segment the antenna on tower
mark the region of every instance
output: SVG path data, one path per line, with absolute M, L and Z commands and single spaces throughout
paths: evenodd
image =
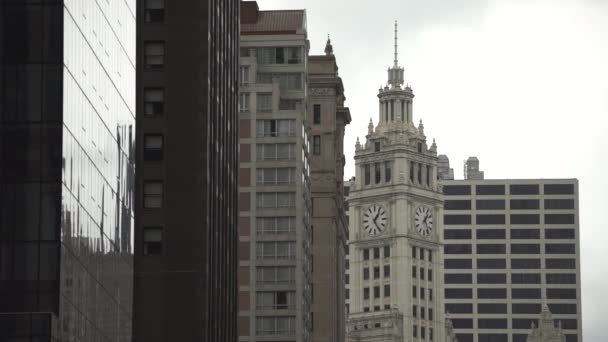
M 395 50 L 394 55 L 394 66 L 397 67 L 398 67 L 398 23 L 395 19 L 395 42 L 394 46 Z

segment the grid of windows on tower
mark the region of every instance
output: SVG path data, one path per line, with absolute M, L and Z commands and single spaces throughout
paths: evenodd
M 445 196 L 444 209 L 444 286 L 445 311 L 452 315 L 452 322 L 459 342 L 525 342 L 532 323 L 537 325 L 543 302 L 547 303 L 554 317 L 561 322 L 567 342 L 579 342 L 580 284 L 578 265 L 578 221 L 576 216 L 577 202 L 574 184 L 513 182 L 509 184 L 489 181 L 464 183 L 460 181 L 446 182 L 442 188 Z M 412 275 L 419 278 L 421 269 L 412 269 Z M 414 288 L 412 295 L 419 295 L 419 289 Z

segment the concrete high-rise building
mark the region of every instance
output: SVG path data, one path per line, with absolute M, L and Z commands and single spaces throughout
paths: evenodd
M 131 341 L 133 263 L 133 199 L 135 148 L 135 24 L 136 11 L 134 1 L 102 2 L 64 0 L 60 1 L 1 1 L 0 9 L 0 165 L 0 341 Z
M 446 155 L 438 155 L 438 178 L 442 180 L 453 180 L 454 178 L 454 172 L 453 168 L 450 168 L 450 164 L 449 159 Z
M 240 133 L 239 248 L 239 341 L 276 341 L 307 342 L 312 340 L 312 294 L 311 285 L 312 281 L 310 211 L 310 179 L 306 97 L 309 43 L 307 37 L 305 10 L 261 11 L 255 1 L 241 2 L 241 40 L 239 102 Z
M 333 341 L 345 342 L 345 260 L 348 236 L 348 225 L 345 214 L 343 182 L 345 161 L 343 144 L 346 126 L 351 122 L 350 110 L 343 105 L 345 100 L 343 83 L 338 73 L 338 67 L 329 38 L 325 48 L 325 56 L 309 56 L 308 75 L 308 123 L 312 143 L 310 159 L 310 178 L 312 201 L 312 216 L 311 229 L 312 233 L 313 267 L 312 277 L 313 283 L 313 342 Z
M 356 142 L 355 163 L 356 180 L 349 190 L 349 306 L 350 310 L 347 331 L 349 341 L 446 341 L 450 336 L 446 332 L 443 310 L 443 269 L 441 263 L 443 251 L 443 199 L 437 179 L 437 149 L 435 143 L 428 145 L 422 122 L 416 128 L 413 116 L 413 92 L 409 86 L 404 86 L 404 69 L 399 66 L 397 58 L 397 28 L 395 23 L 395 64 L 388 70 L 388 84 L 379 90 L 379 113 L 377 127 L 370 121 L 365 143 Z
M 582 342 L 579 226 L 578 211 L 578 181 L 571 179 L 519 179 L 505 180 L 487 179 L 442 181 L 444 197 L 444 225 L 445 311 L 449 313 L 459 342 L 526 342 L 532 324 L 539 326 L 538 318 L 545 303 L 552 312 L 555 325 L 559 321 L 567 342 Z
M 469 157 L 465 163 L 464 168 L 464 179 L 469 180 L 483 180 L 484 178 L 484 172 L 479 170 L 479 160 L 477 157 L 471 156 L 473 157 Z
M 136 203 L 134 341 L 237 341 L 238 191 L 238 80 L 239 0 L 138 0 L 137 117 L 137 180 Z

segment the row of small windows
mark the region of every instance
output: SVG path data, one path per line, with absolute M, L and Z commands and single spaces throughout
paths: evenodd
M 575 244 L 547 244 L 545 246 L 545 254 L 575 254 Z M 477 244 L 476 254 L 506 254 L 506 244 Z M 511 254 L 540 254 L 540 244 L 511 244 Z M 472 244 L 446 244 L 444 247 L 444 254 L 472 254 Z
M 481 288 L 477 290 L 477 299 L 507 299 L 507 289 L 493 288 Z M 511 289 L 511 298 L 516 299 L 540 299 L 540 289 Z M 473 289 L 444 289 L 445 299 L 473 299 Z M 540 304 L 513 304 L 512 309 L 512 313 L 540 313 Z M 503 312 L 493 312 L 492 304 L 479 304 L 477 311 L 479 313 L 506 313 L 506 306 Z
M 378 299 L 376 298 L 381 298 L 380 290 L 380 286 L 375 286 L 371 289 L 373 289 L 373 298 Z M 383 287 L 383 297 L 390 297 L 390 285 L 386 283 Z M 368 287 L 364 287 L 363 290 L 363 299 L 366 300 L 370 299 L 370 288 Z
M 541 312 L 541 304 L 521 303 L 523 304 L 511 304 L 511 312 L 514 314 L 537 314 Z M 473 314 L 473 304 L 463 303 L 445 303 L 445 311 L 454 314 Z M 477 298 L 482 299 L 506 299 L 506 289 L 478 289 L 478 294 Z M 572 304 L 556 303 L 554 304 L 548 304 L 550 311 L 554 314 L 577 314 L 577 304 Z M 472 299 L 471 293 L 471 289 L 446 289 L 446 299 Z M 493 309 L 492 308 L 483 304 L 477 304 L 479 305 L 483 305 L 482 309 L 484 312 L 480 311 L 478 306 L 478 313 L 491 313 L 493 312 L 486 312 Z M 500 313 L 506 313 L 506 304 L 505 306 L 505 312 L 497 312 Z M 460 292 L 453 292 L 457 290 Z
M 380 253 L 380 247 L 377 247 L 373 248 L 367 248 L 363 249 L 362 254 L 363 252 L 363 260 L 370 260 L 370 256 L 372 256 L 374 260 L 375 259 L 379 259 L 381 258 Z M 384 258 L 386 258 L 390 257 L 390 246 L 384 246 L 383 248 L 383 252 Z M 370 255 L 370 249 L 373 254 Z
M 433 341 L 433 329 L 429 327 L 429 328 L 423 326 L 413 325 L 412 330 L 413 337 L 415 338 L 419 338 L 421 340 L 427 340 L 427 336 L 426 332 L 428 328 L 428 339 L 429 341 Z M 420 336 L 418 337 L 418 328 L 420 329 Z
M 386 161 L 382 163 L 373 163 L 374 171 L 374 180 L 375 184 L 380 184 L 382 181 L 382 168 L 384 168 L 384 182 L 389 183 L 392 178 L 392 161 Z M 365 185 L 371 185 L 371 164 L 364 164 L 364 177 Z
M 426 260 L 432 263 L 433 259 L 433 254 L 432 250 L 414 246 L 412 246 L 412 251 L 411 253 L 412 259 Z
M 423 306 L 418 307 L 417 305 L 413 305 L 412 308 L 412 317 L 415 318 L 426 319 L 430 321 L 434 320 L 433 308 L 428 308 L 428 309 Z
M 507 284 L 507 274 L 503 273 L 477 273 L 477 284 Z M 537 273 L 513 273 L 511 276 L 511 284 L 541 284 L 541 275 Z M 473 275 L 470 273 L 448 273 L 443 275 L 445 284 L 473 284 Z M 576 284 L 576 274 L 546 274 L 546 284 Z
M 485 333 L 477 334 L 477 342 L 509 342 L 508 334 Z M 474 342 L 473 334 L 469 333 L 457 333 L 456 336 L 458 342 Z M 527 342 L 528 338 L 528 334 L 526 333 L 524 334 L 512 334 L 512 338 L 511 342 Z M 565 334 L 566 338 L 565 342 L 578 342 L 578 338 L 576 334 Z M 529 325 L 526 329 L 530 329 Z
M 545 259 L 545 269 L 576 269 L 576 259 L 563 259 Z M 541 259 L 510 259 L 510 269 L 541 269 Z M 445 259 L 444 264 L 444 269 L 472 269 L 472 259 Z M 477 268 L 499 269 L 502 268 L 504 259 L 478 259 L 477 264 Z M 492 260 L 490 261 L 484 261 L 486 260 Z M 503 261 L 496 261 L 498 260 L 503 260 Z
M 512 195 L 536 195 L 540 194 L 540 188 L 539 184 L 513 184 L 509 186 L 509 193 Z M 543 186 L 545 195 L 570 195 L 574 194 L 574 184 L 544 184 Z M 475 185 L 477 195 L 505 195 L 505 185 Z M 472 185 L 444 185 L 443 189 L 444 195 L 471 195 Z
M 412 276 L 415 280 L 417 278 L 421 280 L 425 280 L 429 281 L 429 282 L 433 281 L 433 274 L 432 269 L 426 269 L 421 266 L 418 270 L 417 266 L 413 265 L 412 268 Z M 425 270 L 426 272 L 426 280 L 425 278 Z
M 540 210 L 540 200 L 536 199 L 511 199 L 509 202 L 509 208 L 513 210 Z M 488 200 L 475 200 L 476 210 L 506 210 L 506 200 L 486 199 Z M 544 199 L 544 209 L 558 209 L 562 210 L 569 209 L 574 209 L 575 206 L 574 199 Z M 444 210 L 472 210 L 472 200 L 446 200 L 444 203 Z
M 502 214 L 479 214 L 475 216 L 476 220 L 476 224 L 495 225 L 495 224 L 502 225 L 506 224 L 506 215 Z M 544 214 L 544 224 L 575 224 L 575 219 L 574 214 Z M 540 224 L 540 215 L 536 214 L 510 214 L 510 224 L 514 225 L 525 224 Z M 444 221 L 445 225 L 468 225 L 472 224 L 472 215 L 444 215 Z
M 380 279 L 381 277 L 380 272 L 380 268 L 381 267 L 377 266 L 373 268 L 373 279 Z M 383 277 L 385 278 L 389 278 L 390 276 L 390 265 L 384 265 L 383 268 Z M 366 267 L 364 268 L 363 269 L 363 279 L 365 280 L 369 280 L 370 278 L 370 268 Z
M 501 318 L 479 318 L 477 321 L 477 329 L 508 329 L 508 320 Z M 512 329 L 530 329 L 533 322 L 538 327 L 538 319 L 528 318 L 512 319 Z M 463 318 L 456 318 L 451 320 L 455 329 L 473 329 L 473 319 Z M 563 329 L 577 329 L 578 325 L 576 319 L 558 319 L 561 321 Z M 500 309 L 504 308 L 506 314 L 506 304 L 486 304 L 489 305 L 493 305 L 497 312 L 485 312 L 488 313 L 503 313 Z M 494 339 L 488 339 L 493 342 L 497 340 Z M 492 309 L 492 306 L 487 308 Z
M 417 299 L 419 294 L 419 298 L 423 300 L 428 299 L 428 301 L 433 301 L 433 291 L 431 288 L 425 289 L 427 288 L 414 286 L 412 288 L 412 297 Z M 428 292 L 428 297 L 427 294 L 427 290 Z
M 255 94 L 256 96 L 256 108 L 257 112 L 271 112 L 273 109 L 273 97 L 272 93 L 266 93 L 260 92 Z M 280 98 L 278 110 L 295 110 L 302 107 L 302 100 L 296 99 L 288 99 Z M 249 112 L 250 108 L 251 94 L 246 92 L 242 92 L 239 94 L 238 109 L 240 113 Z M 287 87 L 299 87 L 299 86 L 288 83 Z M 289 75 L 278 79 L 279 80 L 287 78 L 288 82 L 290 80 Z
M 544 235 L 545 239 L 575 239 L 575 229 L 544 229 Z M 509 229 L 510 239 L 540 239 L 540 229 Z M 476 229 L 475 234 L 477 239 L 506 239 L 506 229 Z M 448 240 L 457 239 L 472 239 L 472 230 L 468 229 L 446 229 L 444 232 L 444 239 Z

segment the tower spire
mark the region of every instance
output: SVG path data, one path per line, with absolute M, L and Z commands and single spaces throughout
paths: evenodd
M 394 34 L 395 32 L 394 43 L 394 50 L 395 48 L 394 55 L 394 67 L 397 68 L 398 66 L 398 23 L 396 19 L 395 22 L 395 29 Z

